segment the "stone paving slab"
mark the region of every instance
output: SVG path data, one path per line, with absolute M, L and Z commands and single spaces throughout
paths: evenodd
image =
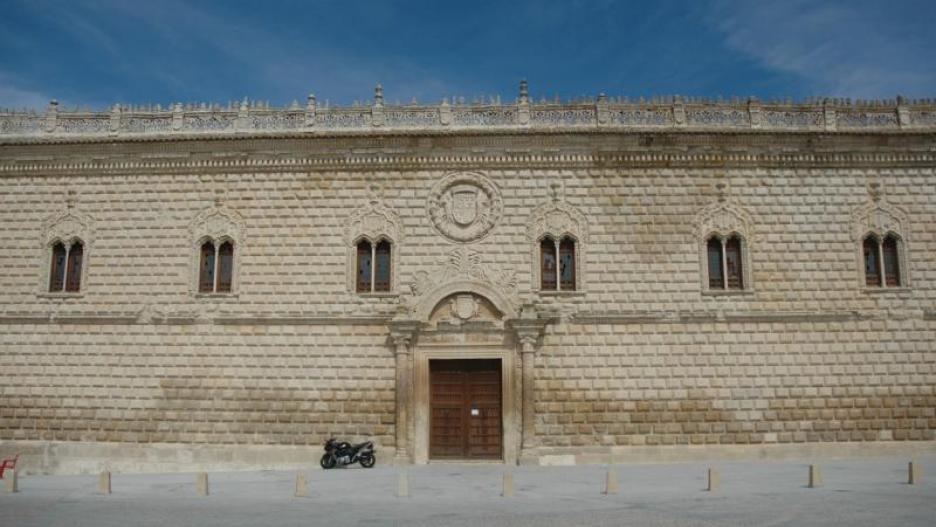
M 22 476 L 17 494 L 0 494 L 0 526 L 149 526 L 188 525 L 211 526 L 284 525 L 484 525 L 488 527 L 504 525 L 701 525 L 871 525 L 932 526 L 936 517 L 936 458 L 916 459 L 923 472 L 920 484 L 907 485 L 907 459 L 889 458 L 858 460 L 718 463 L 722 483 L 715 492 L 707 492 L 707 464 L 639 465 L 614 465 L 621 486 L 618 494 L 604 495 L 608 467 L 599 465 L 566 467 L 508 467 L 492 464 L 446 464 L 401 468 L 307 470 L 310 495 L 306 498 L 294 497 L 296 472 L 274 471 L 209 474 L 211 495 L 202 497 L 196 494 L 196 474 L 112 475 L 112 495 L 99 495 L 97 474 L 77 476 Z M 808 489 L 808 467 L 812 462 L 823 468 L 824 486 Z M 404 469 L 409 478 L 410 498 L 396 498 L 399 475 Z M 509 498 L 501 497 L 504 471 L 514 474 L 515 494 Z

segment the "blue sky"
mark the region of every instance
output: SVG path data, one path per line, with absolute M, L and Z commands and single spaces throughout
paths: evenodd
M 374 84 L 383 83 L 387 100 L 437 102 L 444 96 L 501 96 L 507 102 L 515 99 L 519 79 L 528 78 L 534 97 L 573 97 L 603 93 L 633 97 L 667 94 L 715 96 L 803 97 L 825 95 L 859 98 L 936 97 L 936 0 L 748 1 L 737 0 L 659 1 L 564 0 L 496 2 L 289 0 L 245 1 L 127 0 L 0 0 L 0 107 L 42 107 L 53 97 L 67 104 L 103 108 L 115 102 L 129 104 L 209 101 L 222 102 L 247 97 L 284 105 L 313 91 L 320 100 L 342 105 L 372 98 Z

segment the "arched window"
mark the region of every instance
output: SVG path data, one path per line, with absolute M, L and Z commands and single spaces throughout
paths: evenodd
M 390 292 L 392 288 L 392 244 L 387 240 L 381 240 L 374 244 L 366 240 L 362 240 L 357 244 L 356 291 L 360 293 L 383 292 Z
M 902 286 L 900 246 L 900 237 L 890 232 L 881 241 L 877 236 L 870 234 L 864 238 L 863 243 L 865 281 L 866 287 L 898 287 Z
M 894 234 L 889 234 L 884 240 L 882 245 L 885 285 L 889 287 L 897 287 L 901 285 L 901 281 L 898 248 L 898 239 Z
M 722 246 L 719 237 L 712 237 L 707 244 L 708 268 L 709 288 L 715 290 L 724 289 L 724 277 L 723 273 L 724 269 L 722 255 Z
M 863 241 L 864 264 L 865 270 L 865 284 L 869 287 L 880 287 L 882 284 L 881 279 L 879 255 L 879 245 L 876 237 L 869 235 Z
M 391 289 L 391 245 L 387 240 L 382 240 L 375 246 L 374 269 L 374 292 L 389 292 Z
M 540 245 L 541 249 L 541 289 L 545 291 L 553 290 L 557 290 L 557 253 L 555 243 L 552 239 L 547 237 L 542 240 Z
M 50 271 L 49 292 L 60 292 L 64 289 L 67 254 L 66 247 L 60 242 L 56 242 L 52 248 L 52 254 Z
M 218 246 L 213 240 L 208 240 L 201 245 L 199 271 L 199 293 L 232 293 L 234 270 L 234 243 L 230 241 L 225 241 Z
M 199 286 L 199 291 L 203 293 L 214 293 L 215 275 L 216 264 L 215 259 L 216 254 L 214 245 L 211 241 L 207 241 L 201 247 L 200 273 Z
M 361 241 L 357 246 L 357 284 L 356 288 L 357 292 L 372 292 L 372 267 L 373 257 L 371 244 L 367 241 Z
M 576 279 L 575 260 L 575 241 L 567 237 L 561 240 L 559 247 L 559 260 L 560 289 L 566 291 L 574 291 Z
M 231 242 L 227 241 L 220 246 L 218 253 L 218 276 L 216 292 L 231 292 L 232 288 L 234 257 L 234 247 Z
M 56 242 L 51 249 L 49 292 L 58 293 L 62 292 L 75 293 L 80 292 L 83 266 L 83 244 L 79 239 L 67 246 L 61 242 Z
M 558 244 L 552 238 L 547 236 L 540 241 L 540 265 L 541 291 L 576 291 L 576 267 L 575 240 L 570 237 L 563 237 Z
M 745 290 L 743 239 L 738 234 L 733 234 L 727 237 L 713 236 L 706 242 L 707 267 L 708 273 L 708 286 L 710 290 Z
M 737 235 L 733 235 L 725 242 L 725 265 L 727 277 L 727 289 L 742 290 L 744 287 L 742 256 L 741 239 Z

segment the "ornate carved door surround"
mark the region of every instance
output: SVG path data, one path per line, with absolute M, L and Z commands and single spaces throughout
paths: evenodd
M 390 342 L 396 358 L 396 454 L 398 463 L 429 463 L 430 403 L 430 360 L 449 359 L 498 359 L 501 363 L 503 459 L 506 464 L 516 464 L 535 447 L 534 408 L 535 355 L 547 319 L 539 318 L 533 306 L 524 306 L 519 312 L 493 289 L 488 287 L 476 288 L 462 282 L 441 287 L 432 295 L 427 295 L 422 301 L 433 303 L 430 309 L 418 305 L 412 310 L 404 311 L 390 322 Z

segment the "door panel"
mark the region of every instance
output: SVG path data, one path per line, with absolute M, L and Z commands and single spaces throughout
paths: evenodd
M 500 360 L 430 360 L 430 457 L 435 459 L 446 458 L 461 458 L 498 459 L 502 458 L 502 396 Z

